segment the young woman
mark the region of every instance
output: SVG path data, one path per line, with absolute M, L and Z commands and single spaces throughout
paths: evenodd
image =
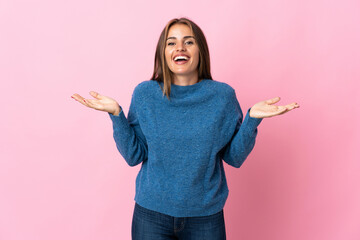
M 93 91 L 89 94 L 96 99 L 85 99 L 76 93 L 72 97 L 87 107 L 107 112 L 113 124 L 113 135 L 118 150 L 131 167 L 143 163 L 136 179 L 135 205 L 132 223 L 132 238 L 144 240 L 151 239 L 172 239 L 217 240 L 226 239 L 224 216 L 223 209 L 229 192 L 224 171 L 223 160 L 229 165 L 239 168 L 253 149 L 257 132 L 257 127 L 264 118 L 280 115 L 300 106 L 296 102 L 283 106 L 277 106 L 273 104 L 279 101 L 279 97 L 257 103 L 248 110 L 244 118 L 234 90 L 229 84 L 211 79 L 209 52 L 205 37 L 201 29 L 193 22 L 186 18 L 170 20 L 161 33 L 155 54 L 154 73 L 150 80 L 144 81 L 136 86 L 133 93 L 127 119 L 118 103 L 113 99 Z

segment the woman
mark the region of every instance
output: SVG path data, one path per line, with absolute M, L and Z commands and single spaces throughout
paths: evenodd
M 89 93 L 96 99 L 85 99 L 76 93 L 72 97 L 87 107 L 108 112 L 113 124 L 114 138 L 117 148 L 128 164 L 132 166 L 143 163 L 136 179 L 135 205 L 132 224 L 132 239 L 193 239 L 197 240 L 226 239 L 223 209 L 229 193 L 222 160 L 232 166 L 239 168 L 253 149 L 257 132 L 257 127 L 264 118 L 280 115 L 300 106 L 296 102 L 282 107 L 273 105 L 281 99 L 277 98 L 259 102 L 249 109 L 244 119 L 234 89 L 226 83 L 212 80 L 208 47 L 204 34 L 196 24 L 187 18 L 172 19 L 165 27 L 160 36 L 156 49 L 154 71 L 151 80 L 141 82 L 134 89 L 127 119 L 119 105 L 115 100 L 92 91 Z

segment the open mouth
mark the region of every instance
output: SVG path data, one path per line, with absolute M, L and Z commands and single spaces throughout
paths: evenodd
M 191 57 L 183 56 L 178 56 L 173 59 L 176 64 L 184 64 L 188 62 L 190 58 Z

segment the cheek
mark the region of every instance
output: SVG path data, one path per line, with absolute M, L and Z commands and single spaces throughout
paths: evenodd
M 169 50 L 165 50 L 165 58 L 166 60 L 170 65 L 171 61 L 171 57 L 172 55 L 170 51 Z

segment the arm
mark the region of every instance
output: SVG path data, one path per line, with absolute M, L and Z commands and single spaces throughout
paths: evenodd
M 232 95 L 232 98 L 230 106 L 236 109 L 233 112 L 237 120 L 235 130 L 233 135 L 231 139 L 228 143 L 223 150 L 223 160 L 228 164 L 234 167 L 239 168 L 243 163 L 254 147 L 255 143 L 255 139 L 257 135 L 257 127 L 261 122 L 263 118 L 256 118 L 250 117 L 250 113 L 251 107 L 247 112 L 244 121 L 242 111 L 236 97 L 235 90 Z
M 109 113 L 111 119 L 113 124 L 113 135 L 116 145 L 117 149 L 127 162 L 129 166 L 135 166 L 146 160 L 148 156 L 148 148 L 147 144 L 146 139 L 141 129 L 138 118 L 136 110 L 136 88 L 132 96 L 132 97 L 127 120 L 121 107 L 120 108 L 120 112 L 118 115 Z

